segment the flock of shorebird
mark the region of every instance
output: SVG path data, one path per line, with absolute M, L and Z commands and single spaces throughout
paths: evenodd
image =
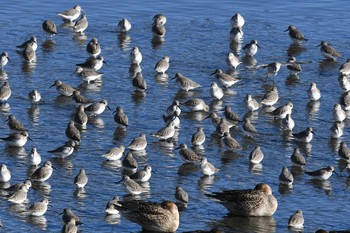
M 216 132 L 228 149 L 241 151 L 242 147 L 232 136 L 229 129 L 238 122 L 243 122 L 242 129 L 251 136 L 259 133 L 250 120 L 250 116 L 263 106 L 267 109 L 271 108 L 270 114 L 280 121 L 282 129 L 289 133 L 290 137 L 302 143 L 311 143 L 315 131 L 310 127 L 300 133 L 292 133 L 295 124 L 292 118 L 293 103 L 289 102 L 276 108 L 271 107 L 279 101 L 278 87 L 274 87 L 259 101 L 247 94 L 245 101 L 249 113 L 241 120 L 228 105 L 224 110 L 224 117 L 220 118 L 201 98 L 195 98 L 182 102 L 176 100 L 166 109 L 167 115 L 163 117 L 166 123 L 165 127 L 150 135 L 161 140 L 171 141 L 177 136 L 180 123 L 181 105 L 192 111 L 210 112 L 208 116 L 216 127 Z M 179 208 L 188 204 L 189 194 L 181 187 L 177 185 L 175 195 L 178 204 L 168 200 L 160 203 L 127 198 L 121 201 L 117 195 L 106 205 L 106 213 L 113 215 L 121 214 L 131 221 L 139 224 L 145 230 L 153 232 L 175 232 L 180 224 Z M 278 203 L 269 184 L 259 183 L 253 189 L 239 190 L 226 190 L 205 195 L 225 206 L 231 214 L 242 216 L 272 216 L 277 209 Z M 107 100 L 94 102 L 85 97 L 77 90 L 57 79 L 52 85 L 60 95 L 70 97 L 79 105 L 65 131 L 68 140 L 64 145 L 48 152 L 63 159 L 71 155 L 79 145 L 81 140 L 81 130 L 86 128 L 89 117 L 102 114 L 106 108 L 109 108 Z M 301 64 L 307 62 L 299 62 L 292 56 L 286 63 L 276 62 L 255 66 L 254 55 L 258 52 L 259 44 L 257 40 L 253 40 L 242 48 L 246 55 L 241 61 L 233 52 L 228 53 L 226 61 L 232 73 L 225 73 L 218 68 L 213 72 L 223 88 L 214 81 L 210 86 L 210 97 L 219 100 L 225 96 L 225 90 L 241 80 L 233 74 L 242 62 L 255 69 L 267 69 L 266 76 L 276 76 L 282 66 L 286 66 L 290 73 L 295 76 L 302 71 Z M 149 192 L 149 188 L 141 184 L 151 179 L 152 166 L 148 165 L 137 172 L 137 162 L 133 157 L 134 152 L 144 151 L 147 146 L 146 134 L 142 133 L 127 146 L 130 151 L 123 157 L 122 166 L 127 172 L 119 182 L 123 182 L 127 192 L 133 196 Z M 28 192 L 33 182 L 43 182 L 49 179 L 53 171 L 51 162 L 47 161 L 41 166 L 40 155 L 34 147 L 28 156 L 32 166 L 38 166 L 26 181 L 3 189 L 1 193 L 10 203 L 21 204 L 26 201 Z M 85 62 L 77 65 L 75 73 L 86 83 L 99 82 L 104 73 L 99 72 L 105 62 L 97 38 L 93 38 L 87 45 L 86 49 L 90 56 Z M 334 121 L 331 131 L 331 138 L 340 138 L 343 133 L 343 122 L 346 118 L 346 110 L 350 110 L 350 84 L 347 78 L 350 73 L 350 59 L 339 68 L 339 82 L 346 92 L 342 97 L 341 104 L 335 104 L 332 112 Z M 219 171 L 207 158 L 198 154 L 183 143 L 176 149 L 185 162 L 199 165 L 204 175 L 211 176 Z M 11 147 L 22 147 L 31 139 L 27 130 L 11 113 L 7 121 L 9 128 L 12 132 L 8 137 L 0 138 Z M 81 34 L 88 28 L 88 21 L 85 13 L 78 4 L 74 8 L 58 13 L 65 21 L 72 22 L 73 32 Z M 140 70 L 142 54 L 138 47 L 134 47 L 130 54 L 130 70 L 134 71 L 132 83 L 136 90 L 143 92 L 147 90 L 147 85 Z M 231 19 L 231 42 L 238 44 L 242 41 L 245 19 L 237 12 Z M 64 208 L 62 218 L 64 223 L 62 233 L 71 233 L 78 232 L 78 225 L 83 222 L 68 208 Z M 31 63 L 36 61 L 37 40 L 35 36 L 18 47 L 24 60 Z M 187 92 L 201 87 L 201 85 L 180 73 L 176 73 L 174 78 L 180 89 Z M 153 17 L 152 31 L 155 37 L 160 38 L 165 36 L 166 17 L 160 13 Z M 48 208 L 49 200 L 46 198 L 27 207 L 29 215 L 43 216 Z M 327 180 L 335 171 L 332 165 L 313 171 L 304 171 L 314 179 Z M 320 44 L 321 52 L 326 59 L 335 61 L 340 55 L 335 48 L 323 40 Z M 302 210 L 297 210 L 289 219 L 288 226 L 302 231 L 304 221 Z M 125 153 L 126 147 L 121 145 L 110 150 L 102 156 L 110 161 L 120 160 Z M 308 40 L 296 27 L 291 25 L 286 30 L 295 45 L 301 46 L 301 42 Z M 115 110 L 114 121 L 122 127 L 128 127 L 128 117 L 119 105 Z M 0 90 L 0 101 L 4 105 L 12 95 L 9 81 L 5 80 Z M 194 147 L 200 147 L 206 140 L 203 128 L 199 127 L 192 137 L 191 142 Z M 294 177 L 287 167 L 283 167 L 279 179 L 281 184 L 289 186 L 293 184 Z M 260 147 L 256 146 L 249 156 L 249 161 L 254 164 L 259 164 L 265 157 Z M 169 67 L 170 58 L 166 55 L 155 66 L 154 70 L 160 74 L 165 74 Z M 84 169 L 81 169 L 73 183 L 81 190 L 89 181 Z M 53 21 L 45 20 L 41 26 L 49 38 L 58 33 Z M 305 158 L 296 147 L 290 161 L 301 168 L 306 165 Z M 318 101 L 322 94 L 313 81 L 307 94 L 311 101 Z M 347 162 L 350 158 L 350 151 L 345 142 L 341 142 L 338 155 Z M 5 183 L 10 181 L 11 173 L 5 164 L 1 164 L 0 182 Z M 118 25 L 119 33 L 127 33 L 131 28 L 131 23 L 126 19 L 122 19 Z M 27 94 L 32 103 L 39 103 L 42 97 L 36 89 Z M 0 58 L 0 67 L 4 68 L 10 60 L 8 53 L 3 51 Z M 214 229 L 209 232 L 221 232 Z M 349 164 L 346 171 L 350 171 Z

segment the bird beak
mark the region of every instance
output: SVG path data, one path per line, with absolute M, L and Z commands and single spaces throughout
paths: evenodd
M 157 174 L 154 170 L 150 171 L 155 174 Z
M 121 182 L 125 179 L 122 179 L 116 182 L 114 183 L 117 184 L 121 183 Z
M 181 148 L 181 146 L 178 147 L 173 150 L 177 150 Z
M 310 132 L 314 135 L 317 135 L 312 131 Z
M 214 72 L 209 75 L 211 76 L 216 74 L 216 71 L 214 71 Z
M 320 47 L 322 45 L 320 44 L 315 47 Z
M 290 29 L 286 28 L 288 29 L 284 30 L 284 32 L 288 31 Z
M 34 141 L 29 137 L 27 138 L 31 141 Z
M 106 65 L 108 64 L 104 61 L 102 62 Z
M 293 109 L 296 113 L 297 111 L 297 110 L 293 108 L 292 111 Z
M 339 178 L 340 175 L 335 171 L 332 172 L 335 173 Z
M 9 57 L 7 57 L 8 61 L 11 63 L 12 63 Z
M 106 107 L 111 111 L 111 108 L 107 105 Z
M 52 88 L 51 87 L 55 86 L 55 83 L 53 84 L 48 88 Z
M 258 45 L 260 44 L 256 44 L 258 48 L 262 48 Z
M 169 80 L 173 80 L 177 77 L 174 77 Z

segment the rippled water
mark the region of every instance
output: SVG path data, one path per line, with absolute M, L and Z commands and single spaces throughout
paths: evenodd
M 298 60 L 312 60 L 311 64 L 304 64 L 298 79 L 286 79 L 288 72 L 284 67 L 274 79 L 281 97 L 277 106 L 292 100 L 297 111 L 292 113 L 296 124 L 295 133 L 311 125 L 315 130 L 316 135 L 310 146 L 302 148 L 302 153 L 307 155 L 307 171 L 334 164 L 341 177 L 333 176 L 326 182 L 318 183 L 313 182 L 301 172 L 296 171 L 294 188 L 286 191 L 278 186 L 278 176 L 283 166 L 291 167 L 290 157 L 296 144 L 284 137 L 279 125 L 261 109 L 253 122 L 261 134 L 251 138 L 243 135 L 240 124 L 231 132 L 246 150 L 237 152 L 226 152 L 214 133 L 215 129 L 211 122 L 203 119 L 206 115 L 201 113 L 191 114 L 184 109 L 178 142 L 190 144 L 191 136 L 199 125 L 203 127 L 207 137 L 202 153 L 221 171 L 213 178 L 202 177 L 199 168 L 184 166 L 172 144 L 160 142 L 148 135 L 147 156 L 137 158 L 140 168 L 149 163 L 157 173 L 152 175 L 150 194 L 143 197 L 153 201 L 174 200 L 175 185 L 181 185 L 190 193 L 190 202 L 187 210 L 181 213 L 179 232 L 198 229 L 209 229 L 216 226 L 227 232 L 286 232 L 288 217 L 298 209 L 302 209 L 305 217 L 305 232 L 313 232 L 316 228 L 337 229 L 348 228 L 349 181 L 340 169 L 345 164 L 338 160 L 337 147 L 341 140 L 347 141 L 349 134 L 349 122 L 345 121 L 344 137 L 337 141 L 330 141 L 329 130 L 332 124 L 331 109 L 342 93 L 337 80 L 337 68 L 344 62 L 350 49 L 348 29 L 349 22 L 345 1 L 320 1 L 316 4 L 303 1 L 265 3 L 261 1 L 227 1 L 221 0 L 213 2 L 191 1 L 160 2 L 156 1 L 116 3 L 112 1 L 84 1 L 78 2 L 86 12 L 90 24 L 84 36 L 76 36 L 69 29 L 59 26 L 62 22 L 56 13 L 74 6 L 71 1 L 50 2 L 44 1 L 21 1 L 1 3 L 0 17 L 1 50 L 9 52 L 12 63 L 6 66 L 5 70 L 12 88 L 9 111 L 3 110 L 0 115 L 3 122 L 9 114 L 14 114 L 29 130 L 33 142 L 28 142 L 22 150 L 13 150 L 0 143 L 1 163 L 5 163 L 12 172 L 11 185 L 24 180 L 30 170 L 26 156 L 33 145 L 37 147 L 44 160 L 50 159 L 55 169 L 51 178 L 41 186 L 35 186 L 29 193 L 29 203 L 39 201 L 44 195 L 50 199 L 51 206 L 43 218 L 30 218 L 2 198 L 0 202 L 0 218 L 4 225 L 3 232 L 37 232 L 41 231 L 58 232 L 62 226 L 60 214 L 64 208 L 71 208 L 86 223 L 79 228 L 85 232 L 139 232 L 141 227 L 123 218 L 119 219 L 107 218 L 104 213 L 105 204 L 115 195 L 124 196 L 125 192 L 122 184 L 113 184 L 121 178 L 121 169 L 119 165 L 105 163 L 101 155 L 109 149 L 117 145 L 128 145 L 132 139 L 142 133 L 150 134 L 163 127 L 162 114 L 175 97 L 182 101 L 192 97 L 199 97 L 219 108 L 217 112 L 222 116 L 223 106 L 228 105 L 241 117 L 247 112 L 243 104 L 244 96 L 249 93 L 259 100 L 274 83 L 265 77 L 264 70 L 249 70 L 243 64 L 239 66 L 239 76 L 243 81 L 228 89 L 221 105 L 214 104 L 209 95 L 210 83 L 217 80 L 210 75 L 217 67 L 227 71 L 225 57 L 230 48 L 229 32 L 231 15 L 239 11 L 245 18 L 243 45 L 253 39 L 257 39 L 261 47 L 256 56 L 257 64 L 287 61 L 290 40 L 285 30 L 291 23 L 300 28 L 309 40 L 302 45 L 306 50 L 297 56 Z M 64 131 L 73 111 L 74 105 L 71 101 L 63 101 L 51 86 L 56 78 L 82 90 L 85 95 L 94 100 L 107 99 L 111 108 L 122 106 L 129 117 L 130 125 L 125 132 L 116 127 L 112 112 L 107 110 L 99 117 L 90 120 L 78 151 L 65 160 L 58 160 L 46 152 L 61 145 L 66 139 Z M 219 204 L 205 197 L 205 193 L 226 189 L 253 188 L 259 181 L 270 184 L 279 202 L 279 208 L 272 218 L 245 218 L 228 216 L 228 211 Z M 75 64 L 83 62 L 87 56 L 85 49 L 87 43 L 93 36 L 98 38 L 102 48 L 102 54 L 108 64 L 101 69 L 104 74 L 102 85 L 85 85 L 71 73 L 75 70 Z M 135 94 L 129 71 L 129 54 L 132 46 L 138 46 L 143 54 L 142 72 L 149 86 L 145 96 Z M 38 39 L 37 62 L 35 66 L 28 66 L 16 52 L 16 47 L 34 34 Z M 167 33 L 162 44 L 152 40 L 151 26 L 152 16 L 160 12 L 167 16 Z M 337 63 L 323 63 L 318 45 L 322 39 L 329 41 L 344 55 Z M 170 80 L 177 71 L 203 85 L 197 92 L 179 93 L 175 82 Z M 168 72 L 170 78 L 162 79 L 156 76 L 153 70 L 155 63 L 166 54 L 171 57 L 171 66 Z M 40 24 L 46 19 L 52 19 L 58 26 L 59 34 L 50 42 L 46 41 Z M 73 179 L 81 167 L 86 169 L 89 181 L 83 193 L 76 193 Z M 321 101 L 310 108 L 306 93 L 311 81 L 316 82 L 322 93 Z M 249 152 L 258 144 L 266 155 L 260 168 L 250 166 L 248 160 Z M 116 26 L 119 20 L 125 17 L 134 25 L 127 38 L 118 37 Z M 40 105 L 31 105 L 27 97 L 28 92 L 35 88 L 41 92 L 43 99 Z M 4 122 L 0 127 L 0 136 L 4 137 L 10 132 Z

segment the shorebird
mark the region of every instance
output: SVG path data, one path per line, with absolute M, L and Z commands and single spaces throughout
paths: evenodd
M 49 201 L 46 197 L 39 202 L 33 203 L 28 209 L 29 214 L 32 216 L 41 216 L 45 214 L 47 210 L 49 202 Z
M 87 51 L 89 55 L 96 57 L 97 56 L 101 53 L 101 48 L 97 38 L 93 37 L 87 45 L 86 50 Z
M 256 146 L 250 154 L 249 157 L 249 161 L 254 164 L 258 164 L 261 163 L 264 157 L 264 155 L 260 147 L 261 146 Z
M 191 141 L 192 145 L 196 146 L 200 146 L 201 145 L 205 142 L 206 138 L 203 128 L 204 127 L 198 127 L 196 132 L 192 135 Z
M 60 13 L 57 14 L 63 18 L 63 19 L 71 22 L 75 20 L 79 17 L 82 10 L 80 5 L 77 5 L 72 8 L 64 11 Z
M 272 89 L 265 94 L 261 101 L 261 104 L 267 106 L 271 106 L 278 102 L 279 96 L 278 91 L 276 86 L 275 85 Z
M 50 87 L 50 88 L 54 86 L 56 87 L 56 91 L 61 95 L 64 96 L 68 96 L 68 97 L 73 95 L 73 92 L 76 90 L 69 85 L 64 83 L 59 80 L 56 80 Z
M 321 41 L 320 45 L 317 45 L 321 47 L 320 49 L 321 53 L 325 58 L 326 59 L 334 61 L 336 61 L 337 58 L 341 57 L 340 53 L 333 47 L 330 45 L 325 41 Z
M 338 151 L 338 155 L 341 156 L 339 157 L 345 160 L 350 160 L 350 149 L 347 145 L 345 141 L 342 141 L 340 144 Z
M 302 210 L 298 210 L 291 216 L 290 217 L 288 221 L 288 226 L 294 228 L 303 228 L 304 220 L 303 213 L 302 215 Z
M 273 196 L 271 187 L 268 184 L 262 183 L 256 185 L 254 189 L 238 190 L 228 190 L 221 192 L 215 192 L 212 194 L 204 194 L 207 196 L 212 198 L 217 201 L 230 211 L 230 213 L 234 215 L 254 217 L 252 216 L 272 216 L 277 209 L 278 203 L 275 197 Z
M 243 17 L 240 13 L 238 13 L 234 14 L 231 18 L 230 23 L 231 21 L 231 27 L 234 28 L 242 28 L 245 23 L 245 21 Z
M 303 131 L 296 133 L 292 133 L 293 136 L 296 141 L 308 143 L 312 141 L 314 133 L 312 128 L 310 127 L 309 127 L 304 131 Z
M 77 175 L 74 179 L 74 183 L 77 187 L 77 188 L 81 189 L 84 188 L 88 181 L 88 178 L 86 174 L 85 169 L 80 169 L 79 173 Z
M 303 41 L 307 41 L 309 39 L 306 39 L 299 29 L 298 29 L 294 26 L 293 25 L 289 25 L 287 29 L 286 28 L 285 32 L 288 31 L 289 31 L 289 34 L 290 38 L 294 41 L 292 42 L 298 42 L 298 43 Z
M 189 196 L 187 192 L 180 186 L 176 186 L 175 199 L 183 203 L 188 203 L 189 199 Z
M 129 124 L 128 117 L 124 112 L 122 108 L 123 107 L 117 106 L 115 111 L 112 113 L 116 114 L 114 116 L 114 120 L 117 124 L 127 127 Z
M 181 103 L 180 104 L 185 106 L 191 110 L 192 111 L 202 111 L 207 112 L 211 109 L 210 108 L 202 99 L 198 98 L 194 98 Z
M 123 20 L 120 20 L 117 26 L 119 32 L 124 33 L 129 31 L 132 27 L 132 26 L 129 20 L 125 18 L 121 19 Z
M 50 153 L 51 153 L 60 158 L 65 158 L 69 156 L 74 152 L 76 144 L 74 141 L 67 141 L 64 145 L 57 148 L 53 150 L 47 151 Z
M 155 171 L 152 170 L 152 167 L 150 165 L 146 165 L 144 168 L 144 169 L 138 171 L 130 176 L 131 179 L 136 181 L 137 182 L 145 182 L 149 181 L 151 177 L 151 173 Z
M 202 156 L 198 155 L 192 150 L 188 148 L 186 144 L 182 143 L 179 147 L 174 150 L 176 150 L 180 149 L 179 152 L 179 154 L 182 160 L 186 163 L 200 163 L 202 160 Z
M 184 76 L 180 73 L 176 73 L 174 78 L 172 79 L 176 79 L 176 82 L 180 88 L 181 89 L 185 91 L 187 91 L 195 89 L 201 87 L 201 85 L 194 81 L 189 78 L 188 78 Z
M 279 183 L 282 184 L 288 185 L 292 185 L 293 181 L 294 183 L 294 178 L 292 174 L 287 167 L 283 167 L 281 172 L 279 176 Z
M 164 74 L 168 69 L 169 67 L 169 63 L 170 59 L 169 56 L 166 56 L 161 59 L 161 60 L 156 63 L 154 70 L 158 73 Z
M 306 162 L 304 157 L 300 152 L 299 148 L 298 147 L 294 148 L 294 149 L 293 153 L 290 158 L 292 163 L 293 163 L 293 165 L 299 166 L 301 167 L 306 165 Z
M 54 22 L 50 20 L 46 20 L 42 23 L 42 27 L 45 32 L 46 36 L 46 40 L 49 35 L 51 37 L 57 34 L 57 30 L 56 26 Z
M 228 66 L 231 68 L 231 67 L 235 69 L 235 71 L 240 63 L 241 65 L 241 62 L 238 57 L 237 57 L 231 52 L 230 51 L 227 55 L 226 60 L 225 60 Z
M 115 147 L 109 150 L 101 156 L 107 159 L 109 161 L 115 161 L 120 159 L 124 153 L 125 149 L 125 147 L 123 146 L 118 146 L 120 147 Z
M 334 173 L 336 173 L 333 166 L 329 166 L 313 171 L 305 171 L 305 175 L 306 174 L 312 177 L 312 179 L 324 180 L 328 180 L 334 171 Z
M 137 195 L 148 192 L 148 189 L 143 187 L 135 181 L 130 178 L 129 176 L 125 175 L 124 175 L 122 180 L 121 180 L 115 183 L 117 183 L 124 182 L 125 188 L 128 193 L 132 195 Z
M 244 46 L 243 49 L 245 52 L 246 56 L 250 56 L 253 57 L 257 52 L 260 47 L 257 40 L 252 40 L 252 41 Z
M 142 133 L 141 133 L 139 137 L 134 138 L 130 144 L 129 144 L 128 148 L 131 150 L 137 151 L 141 151 L 145 149 L 146 149 L 147 145 L 146 134 Z
M 213 175 L 220 170 L 214 166 L 214 165 L 209 162 L 208 161 L 206 157 L 202 157 L 202 159 L 200 163 L 201 169 L 201 171 L 204 175 L 209 176 Z
M 317 88 L 316 83 L 312 82 L 310 83 L 310 87 L 307 91 L 307 94 L 310 100 L 312 101 L 316 101 L 320 99 L 321 97 L 321 93 L 319 89 Z
M 0 56 L 0 69 L 3 69 L 4 66 L 7 65 L 8 62 L 12 62 L 11 61 L 9 58 L 8 52 L 2 52 Z
M 43 166 L 40 167 L 36 169 L 32 175 L 30 176 L 30 180 L 35 181 L 43 182 L 47 180 L 51 177 L 53 170 L 52 165 L 50 161 L 46 161 Z
M 233 86 L 236 83 L 242 80 L 241 79 L 241 78 L 234 77 L 230 75 L 225 73 L 220 69 L 216 69 L 211 75 L 215 75 L 216 78 L 218 78 L 222 85 L 226 88 Z

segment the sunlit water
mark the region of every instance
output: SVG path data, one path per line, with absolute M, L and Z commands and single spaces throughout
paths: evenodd
M 128 145 L 132 139 L 142 133 L 146 133 L 148 141 L 147 155 L 136 157 L 140 168 L 149 163 L 156 172 L 150 182 L 151 192 L 141 198 L 154 201 L 174 200 L 175 186 L 180 185 L 190 194 L 190 201 L 187 209 L 181 213 L 179 232 L 200 229 L 209 229 L 216 226 L 226 232 L 287 232 L 288 217 L 298 209 L 302 209 L 305 217 L 304 232 L 313 232 L 316 228 L 337 229 L 348 229 L 349 181 L 345 172 L 340 171 L 344 165 L 337 157 L 337 145 L 342 140 L 347 141 L 349 121 L 345 121 L 344 136 L 338 141 L 331 141 L 329 137 L 332 120 L 331 109 L 342 93 L 337 80 L 337 69 L 346 59 L 350 47 L 346 1 L 320 1 L 316 4 L 302 1 L 268 3 L 260 1 L 228 1 L 221 0 L 210 3 L 195 1 L 158 2 L 154 1 L 117 3 L 113 1 L 84 1 L 78 2 L 86 12 L 90 25 L 83 36 L 74 35 L 70 29 L 61 27 L 62 22 L 56 13 L 74 6 L 72 1 L 34 1 L 3 2 L 0 9 L 0 19 L 1 51 L 8 51 L 12 62 L 4 67 L 13 91 L 9 101 L 10 109 L 2 109 L 1 120 L 6 121 L 8 114 L 14 114 L 29 130 L 33 142 L 28 142 L 22 150 L 9 149 L 1 142 L 1 163 L 6 163 L 12 173 L 11 185 L 24 180 L 29 172 L 29 165 L 26 156 L 32 146 L 36 146 L 44 161 L 50 158 L 55 169 L 51 178 L 43 184 L 34 186 L 29 192 L 29 203 L 38 201 L 44 196 L 48 197 L 51 205 L 43 218 L 31 218 L 1 197 L 0 204 L 0 218 L 4 225 L 3 232 L 37 232 L 42 231 L 57 232 L 63 227 L 60 214 L 64 208 L 71 208 L 85 224 L 79 228 L 85 232 L 139 232 L 141 227 L 123 218 L 117 219 L 105 216 L 104 209 L 107 202 L 115 195 L 124 196 L 125 192 L 123 185 L 114 183 L 121 179 L 121 165 L 106 163 L 100 155 L 116 145 Z M 291 190 L 281 189 L 278 184 L 278 176 L 283 166 L 291 167 L 290 157 L 296 144 L 283 136 L 278 123 L 268 114 L 261 109 L 252 122 L 261 133 L 252 138 L 244 135 L 240 124 L 230 132 L 246 150 L 235 152 L 226 152 L 220 140 L 215 135 L 215 129 L 209 120 L 203 120 L 207 114 L 191 114 L 183 107 L 178 142 L 190 145 L 191 136 L 199 125 L 203 127 L 207 137 L 202 153 L 221 170 L 213 177 L 203 177 L 198 167 L 183 166 L 175 145 L 158 141 L 149 135 L 164 126 L 162 115 L 175 97 L 183 101 L 191 97 L 202 97 L 208 104 L 212 102 L 209 93 L 210 82 L 217 81 L 211 74 L 217 68 L 228 70 L 225 60 L 226 54 L 235 47 L 229 41 L 230 17 L 239 11 L 245 18 L 243 45 L 253 39 L 258 39 L 261 48 L 255 57 L 258 65 L 275 61 L 285 62 L 288 58 L 287 51 L 291 42 L 285 30 L 291 23 L 301 29 L 309 41 L 303 43 L 304 50 L 296 57 L 299 61 L 313 61 L 304 65 L 298 79 L 286 79 L 288 72 L 284 66 L 274 80 L 280 95 L 279 106 L 291 100 L 296 110 L 292 115 L 296 123 L 295 133 L 309 126 L 314 127 L 316 135 L 311 144 L 300 151 L 307 156 L 306 170 L 313 170 L 333 164 L 341 177 L 334 175 L 326 182 L 314 182 L 302 172 L 294 170 L 295 182 Z M 95 100 L 107 99 L 112 110 L 121 105 L 129 117 L 130 125 L 125 132 L 116 126 L 112 112 L 107 110 L 100 116 L 90 120 L 78 151 L 65 160 L 56 159 L 47 152 L 63 144 L 66 140 L 64 131 L 74 109 L 74 103 L 58 97 L 54 88 L 48 88 L 58 79 L 82 90 L 84 95 Z M 213 191 L 252 188 L 261 181 L 270 184 L 279 203 L 278 211 L 270 218 L 243 218 L 229 216 L 226 209 L 203 194 Z M 221 116 L 225 105 L 229 105 L 241 118 L 246 112 L 243 101 L 246 94 L 251 94 L 259 100 L 273 84 L 273 80 L 265 78 L 265 70 L 250 70 L 242 63 L 238 69 L 238 76 L 243 80 L 227 91 L 221 105 L 211 104 Z M 88 56 L 85 50 L 86 45 L 93 36 L 98 38 L 102 48 L 102 54 L 108 64 L 100 70 L 104 73 L 102 85 L 84 85 L 81 80 L 73 75 L 75 64 L 83 62 Z M 142 71 L 149 87 L 144 96 L 134 92 L 129 71 L 129 54 L 133 46 L 138 46 L 143 54 Z M 34 35 L 38 38 L 37 63 L 29 67 L 16 52 L 16 46 Z M 162 13 L 167 16 L 166 35 L 162 42 L 152 40 L 151 25 L 153 14 Z M 337 63 L 323 63 L 318 45 L 322 39 L 332 43 L 343 56 Z M 171 79 L 177 71 L 203 85 L 198 91 L 186 93 L 179 92 L 176 83 Z M 168 78 L 157 77 L 153 69 L 156 62 L 166 55 L 170 56 L 171 62 Z M 54 20 L 60 33 L 47 43 L 40 24 L 46 19 Z M 81 167 L 86 169 L 89 181 L 83 193 L 76 192 L 73 180 Z M 321 101 L 310 107 L 306 93 L 311 81 L 316 82 L 322 93 Z M 265 156 L 261 166 L 253 167 L 249 165 L 248 158 L 250 152 L 256 145 L 260 145 Z M 126 38 L 118 36 L 116 29 L 118 21 L 124 17 L 129 19 L 133 26 Z M 42 102 L 38 105 L 31 105 L 26 95 L 35 87 L 42 95 Z M 0 136 L 4 137 L 10 132 L 4 122 L 1 126 Z

